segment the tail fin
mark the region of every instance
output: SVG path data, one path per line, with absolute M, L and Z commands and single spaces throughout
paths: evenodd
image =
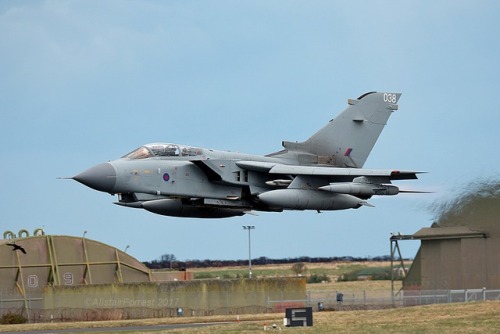
M 347 108 L 304 142 L 299 143 L 286 141 L 282 143 L 285 150 L 277 153 L 276 155 L 295 155 L 300 162 L 333 165 L 331 166 L 360 168 L 363 166 L 393 111 L 398 109 L 397 103 L 402 93 L 389 93 L 369 92 L 355 100 L 349 99 Z

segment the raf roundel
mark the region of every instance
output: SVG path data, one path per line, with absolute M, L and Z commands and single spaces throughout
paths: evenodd
M 163 180 L 167 182 L 169 181 L 170 177 L 168 173 L 164 173 L 163 176 Z

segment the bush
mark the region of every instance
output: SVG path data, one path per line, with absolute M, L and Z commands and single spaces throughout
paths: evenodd
M 292 271 L 298 276 L 303 274 L 303 273 L 307 271 L 307 268 L 304 262 L 298 262 L 294 264 L 293 264 L 291 268 Z
M 337 282 L 355 281 L 362 280 L 391 280 L 390 272 L 390 268 L 380 268 L 374 267 L 376 268 L 367 268 L 355 270 L 347 273 L 344 273 L 337 278 Z
M 375 273 L 373 274 L 371 279 L 374 280 L 391 280 L 390 271 L 384 271 L 386 272 L 381 272 Z
M 6 313 L 8 314 L 4 314 L 0 319 L 0 323 L 3 324 L 20 324 L 27 323 L 27 319 L 24 316 L 16 314 L 10 313 Z
M 213 279 L 217 278 L 217 276 L 210 273 L 195 273 L 195 279 Z
M 307 283 L 318 283 L 329 282 L 331 281 L 328 275 L 324 274 L 311 274 L 307 280 Z
M 358 280 L 358 277 L 356 272 L 350 272 L 348 273 L 344 273 L 337 278 L 337 282 L 341 282 L 356 281 Z

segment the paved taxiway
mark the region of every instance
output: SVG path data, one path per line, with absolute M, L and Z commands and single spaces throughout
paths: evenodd
M 193 328 L 204 327 L 213 325 L 217 325 L 230 324 L 235 322 L 216 322 L 212 323 L 197 323 L 161 325 L 137 326 L 113 327 L 80 328 L 73 328 L 53 330 L 30 330 L 29 333 L 38 334 L 44 334 L 85 333 L 110 333 L 133 332 L 140 332 L 142 333 L 152 331 L 169 330 L 176 329 Z M 10 332 L 0 332 L 2 334 L 18 334 L 23 332 L 15 331 Z

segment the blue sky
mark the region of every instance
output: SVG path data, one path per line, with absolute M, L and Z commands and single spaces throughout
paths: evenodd
M 0 231 L 42 228 L 49 234 L 80 236 L 87 230 L 86 236 L 124 250 L 141 260 L 152 260 L 170 252 L 180 259 L 243 259 L 247 257 L 247 235 L 241 225 L 252 225 L 252 256 L 277 258 L 301 256 L 373 256 L 389 254 L 390 232 L 412 233 L 431 224 L 436 214 L 429 207 L 447 200 L 477 178 L 497 180 L 500 112 L 496 98 L 500 89 L 500 38 L 499 3 L 495 1 L 97 1 L 8 1 L 0 3 L 0 170 L 2 178 L 0 209 Z M 347 106 L 347 100 L 373 90 L 402 92 L 398 111 L 394 113 L 364 167 L 429 171 L 418 180 L 397 183 L 404 188 L 434 190 L 436 194 L 378 197 L 369 201 L 377 207 L 323 213 L 305 212 L 264 213 L 220 220 L 184 219 L 160 216 L 111 204 L 116 199 L 69 180 L 56 180 L 61 176 L 72 176 L 98 163 L 115 159 L 144 143 L 161 141 L 264 155 L 281 149 L 281 140 L 304 140 Z M 420 243 L 414 241 L 403 244 L 403 255 L 413 257 Z

